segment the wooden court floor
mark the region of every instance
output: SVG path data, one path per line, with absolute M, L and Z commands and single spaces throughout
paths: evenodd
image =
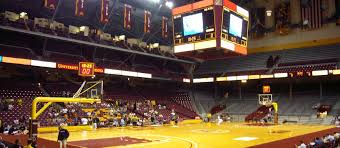
M 287 125 L 265 126 L 250 126 L 243 123 L 226 123 L 219 125 L 212 123 L 201 123 L 199 124 L 185 124 L 174 126 L 133 127 L 115 128 L 104 128 L 93 130 L 71 131 L 68 141 L 71 146 L 94 148 L 109 148 L 114 147 L 139 148 L 143 147 L 154 148 L 233 148 L 237 148 L 248 147 L 279 140 L 319 131 L 335 127 L 334 126 L 308 125 Z M 54 141 L 57 139 L 57 133 L 39 133 L 39 138 Z

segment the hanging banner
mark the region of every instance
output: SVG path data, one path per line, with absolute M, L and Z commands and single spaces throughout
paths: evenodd
M 132 10 L 132 6 L 125 4 L 124 7 L 124 28 L 130 30 L 131 28 L 131 24 Z
M 151 12 L 150 12 L 146 10 L 144 12 L 144 33 L 150 33 L 151 27 Z
M 76 0 L 75 11 L 75 15 L 78 16 L 84 16 L 85 12 L 85 0 Z
M 52 10 L 56 9 L 57 5 L 59 0 L 44 0 L 44 7 L 49 8 L 47 9 L 52 9 Z
M 109 0 L 101 0 L 101 20 L 100 18 L 101 22 L 102 23 L 107 23 L 109 20 Z
M 168 38 L 168 18 L 164 17 L 162 17 L 162 37 L 164 38 Z

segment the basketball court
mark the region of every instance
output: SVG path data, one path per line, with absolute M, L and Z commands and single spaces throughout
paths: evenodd
M 284 139 L 301 135 L 315 132 L 332 128 L 334 126 L 306 125 L 284 125 L 262 126 L 252 126 L 241 123 L 226 123 L 219 125 L 212 123 L 199 123 L 195 124 L 182 124 L 178 126 L 172 126 L 168 125 L 162 126 L 136 127 L 104 128 L 93 130 L 74 130 L 70 131 L 70 136 L 67 143 L 76 147 L 102 148 L 121 147 L 145 147 L 156 148 L 160 147 L 197 148 L 205 148 L 209 147 L 222 148 L 230 147 L 234 148 L 249 147 L 261 144 Z M 39 133 L 38 137 L 44 139 L 52 141 L 56 141 L 57 137 L 57 132 L 50 133 Z

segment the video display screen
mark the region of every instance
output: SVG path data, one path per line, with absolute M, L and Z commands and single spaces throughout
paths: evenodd
M 238 37 L 242 37 L 242 25 L 243 25 L 242 23 L 243 19 L 236 16 L 232 14 L 230 14 L 229 30 L 229 33 L 233 35 Z
M 200 33 L 204 32 L 203 31 L 203 17 L 202 13 L 198 13 L 196 14 L 195 14 L 183 17 L 183 26 L 184 34 L 182 35 L 187 36 L 192 35 Z
M 173 16 L 174 45 L 198 41 L 200 41 L 213 38 L 215 37 L 215 28 L 214 15 L 214 11 L 213 7 L 209 7 L 188 13 Z
M 222 39 L 225 39 L 232 42 L 246 46 L 247 46 L 248 34 L 248 18 L 245 17 L 228 9 L 229 8 L 224 8 L 223 14 L 222 33 Z

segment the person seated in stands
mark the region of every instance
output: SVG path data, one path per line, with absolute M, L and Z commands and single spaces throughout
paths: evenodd
M 14 126 L 13 125 L 9 128 L 8 133 L 10 135 L 14 135 L 18 133 L 18 129 Z
M 155 113 L 151 113 L 151 122 L 152 124 L 156 124 L 156 120 L 157 122 L 156 117 Z
M 11 127 L 9 124 L 4 123 L 4 132 L 2 133 L 7 134 L 8 134 L 8 132 Z
M 113 120 L 113 126 L 118 127 L 119 125 L 117 116 L 115 116 Z
M 16 119 L 14 121 L 13 119 L 13 123 L 15 126 L 19 125 L 19 121 L 20 120 Z
M 17 104 L 20 106 L 22 106 L 23 101 L 20 97 L 20 99 L 17 99 Z
M 316 145 L 316 146 L 320 146 L 323 145 L 323 140 L 318 137 L 316 137 L 314 141 Z
M 81 119 L 81 124 L 83 125 L 87 125 L 88 123 L 88 119 L 84 117 L 82 118 Z
M 1 136 L 0 137 L 0 148 L 8 148 L 5 144 L 5 142 L 4 144 Z
M 91 117 L 91 112 L 88 112 L 86 113 L 87 117 Z
M 18 129 L 17 134 L 27 134 L 29 132 L 26 127 L 23 123 L 19 123 L 21 124 L 16 128 Z
M 158 119 L 158 123 L 162 125 L 163 125 L 164 119 L 163 115 L 161 114 L 159 114 Z
M 307 145 L 302 141 L 301 140 L 299 145 L 296 145 L 297 148 L 307 148 Z
M 335 139 L 336 140 L 340 139 L 340 133 L 336 132 L 334 132 L 333 135 Z
M 331 143 L 333 143 L 335 140 L 334 136 L 332 134 L 328 134 L 327 137 L 328 141 Z
M 13 144 L 12 148 L 23 148 L 20 143 L 19 139 L 16 139 L 14 145 Z
M 326 137 L 328 136 L 324 136 L 323 139 L 322 137 L 323 143 L 328 144 L 329 142 L 328 138 Z
M 26 123 L 27 121 L 26 122 L 26 117 L 25 116 L 21 116 L 18 121 L 20 123 Z
M 126 125 L 125 122 L 124 118 L 121 118 L 120 122 L 120 126 L 124 127 Z
M 337 115 L 334 120 L 336 122 L 334 122 L 336 127 L 340 127 L 340 119 Z
M 174 111 L 174 109 L 170 116 L 171 121 L 175 123 L 175 125 L 177 125 L 179 117 Z
M 137 126 L 138 118 L 138 116 L 137 118 L 134 114 L 131 118 L 131 121 L 133 126 Z
M 308 145 L 309 148 L 316 148 L 317 147 L 315 142 L 313 141 L 311 141 Z
M 62 115 L 66 115 L 68 113 L 68 109 L 66 107 L 62 109 Z
M 333 135 L 335 139 L 335 145 L 336 147 L 340 147 L 339 143 L 340 145 L 340 133 L 336 132 L 334 132 L 334 135 Z
M 4 122 L 3 124 L 0 118 L 0 133 L 4 133 L 5 127 Z
M 8 106 L 8 110 L 10 110 L 10 111 L 14 109 L 14 108 L 13 104 L 9 104 Z

